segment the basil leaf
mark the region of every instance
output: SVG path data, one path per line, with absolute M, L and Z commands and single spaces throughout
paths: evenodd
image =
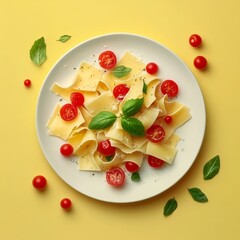
M 143 98 L 139 99 L 132 99 L 125 102 L 122 108 L 123 115 L 127 117 L 132 116 L 139 112 L 141 110 L 144 100 Z
M 216 156 L 211 159 L 206 163 L 205 164 L 203 170 L 203 172 L 204 180 L 208 180 L 213 178 L 216 174 L 217 175 L 220 169 L 220 158 L 218 154 L 217 156 Z
M 122 65 L 117 67 L 113 70 L 113 72 L 114 76 L 118 78 L 119 78 L 126 76 L 130 71 L 131 73 L 132 68 L 130 68 L 126 67 Z
M 67 35 L 63 35 L 56 41 L 64 42 L 68 41 L 71 37 L 72 36 Z
M 144 126 L 143 126 L 142 122 L 135 118 L 123 117 L 122 116 L 121 123 L 121 124 L 124 130 L 133 136 L 144 136 L 145 134 Z
M 169 199 L 167 202 L 164 207 L 164 211 L 163 212 L 164 216 L 168 216 L 172 214 L 176 209 L 178 207 L 177 200 L 176 202 L 175 198 L 171 198 L 173 199 Z
M 207 197 L 200 189 L 195 187 L 196 188 L 192 188 L 188 189 L 189 192 L 195 201 L 203 203 L 208 202 L 208 198 Z
M 140 176 L 138 172 L 134 172 L 133 174 L 132 172 L 131 179 L 131 180 L 135 182 L 139 182 L 141 180 Z
M 114 113 L 106 111 L 101 111 L 103 112 L 98 113 L 95 117 L 94 116 L 89 124 L 89 129 L 95 130 L 108 128 L 109 127 L 114 123 L 117 117 L 116 116 Z
M 143 93 L 147 94 L 147 86 L 144 80 L 143 82 Z
M 38 65 L 40 65 L 44 62 L 45 62 L 47 58 L 46 55 L 46 46 L 44 37 L 41 37 L 41 38 L 35 41 L 30 50 L 30 57 L 33 62 Z

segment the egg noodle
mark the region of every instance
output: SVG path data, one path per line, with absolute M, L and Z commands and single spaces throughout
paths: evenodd
M 186 122 L 191 118 L 190 109 L 182 103 L 169 99 L 167 95 L 163 95 L 159 89 L 162 80 L 154 75 L 150 75 L 145 70 L 145 63 L 130 52 L 126 51 L 116 66 L 125 66 L 131 68 L 131 71 L 126 75 L 120 78 L 115 77 L 111 70 L 107 71 L 101 69 L 87 62 L 82 62 L 77 70 L 76 76 L 68 87 L 64 87 L 55 82 L 51 88 L 52 92 L 64 99 L 57 104 L 47 124 L 49 135 L 58 137 L 72 145 L 74 151 L 74 155 L 78 157 L 78 166 L 80 170 L 97 171 L 105 171 L 114 166 L 121 166 L 127 161 L 135 162 L 140 167 L 146 156 L 150 155 L 161 159 L 171 165 L 177 152 L 176 146 L 181 138 L 175 134 L 175 130 Z M 143 106 L 140 111 L 134 115 L 143 125 L 145 130 L 157 123 L 163 127 L 165 131 L 165 138 L 160 142 L 156 143 L 149 141 L 146 136 L 133 136 L 123 129 L 121 123 L 121 119 L 117 118 L 113 125 L 105 129 L 93 130 L 89 129 L 89 124 L 95 115 L 103 111 L 108 111 L 120 116 L 122 112 L 122 107 L 128 100 L 144 98 Z M 60 110 L 65 101 L 70 103 L 70 95 L 74 92 L 81 92 L 84 96 L 84 105 L 78 108 L 78 113 L 77 117 L 70 121 L 64 121 L 60 115 Z M 110 140 L 112 146 L 116 147 L 116 152 L 110 162 L 97 150 L 98 143 L 106 139 Z M 117 100 L 113 95 L 113 90 L 115 86 L 122 83 L 126 84 L 130 89 L 122 101 Z M 173 120 L 169 125 L 164 120 L 164 116 L 171 116 Z M 142 91 L 145 87 L 146 91 Z

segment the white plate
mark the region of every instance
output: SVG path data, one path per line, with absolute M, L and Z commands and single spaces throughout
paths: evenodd
M 142 36 L 131 34 L 119 33 L 100 36 L 89 40 L 78 45 L 64 55 L 54 66 L 46 78 L 43 85 L 39 96 L 37 108 L 37 133 L 42 150 L 46 157 L 49 163 L 58 175 L 68 184 L 79 192 L 92 198 L 108 202 L 123 203 L 144 200 L 159 194 L 173 186 L 178 180 L 182 178 L 192 165 L 200 149 L 203 140 L 205 129 L 205 107 L 203 97 L 197 81 L 187 66 L 172 52 L 157 42 Z M 49 90 L 54 81 L 67 86 L 70 80 L 74 75 L 78 66 L 82 60 L 86 60 L 90 62 L 94 62 L 99 54 L 106 49 L 114 51 L 119 58 L 125 50 L 130 50 L 138 57 L 142 58 L 145 63 L 152 61 L 158 63 L 160 67 L 159 77 L 162 79 L 173 79 L 178 83 L 180 90 L 177 100 L 189 106 L 193 118 L 177 130 L 177 134 L 182 138 L 177 147 L 178 151 L 173 164 L 161 169 L 153 169 L 144 164 L 141 170 L 141 181 L 137 183 L 130 180 L 130 173 L 127 177 L 125 186 L 119 189 L 114 188 L 107 184 L 104 173 L 84 172 L 78 170 L 73 158 L 71 162 L 67 160 L 59 154 L 59 147 L 62 143 L 60 139 L 48 135 L 46 124 L 59 98 Z

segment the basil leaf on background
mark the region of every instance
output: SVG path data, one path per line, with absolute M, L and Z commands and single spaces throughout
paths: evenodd
M 115 122 L 117 118 L 115 114 L 111 112 L 105 111 L 101 111 L 103 112 L 98 113 L 95 117 L 94 116 L 89 124 L 89 129 L 93 130 L 104 129 L 108 128 L 109 127 Z
M 131 176 L 131 180 L 135 182 L 139 182 L 141 180 L 140 175 L 138 172 L 133 172 Z
M 220 159 L 219 155 L 217 155 L 211 159 L 206 163 L 205 164 L 203 170 L 203 174 L 204 180 L 209 180 L 216 176 L 217 175 L 220 169 Z
M 122 65 L 117 67 L 112 71 L 115 77 L 120 78 L 126 76 L 130 71 L 131 73 L 132 68 L 131 68 L 126 67 Z
M 67 41 L 72 37 L 68 35 L 62 35 L 57 41 L 63 42 L 63 43 Z
M 121 122 L 122 128 L 131 135 L 134 136 L 144 136 L 145 134 L 144 126 L 143 126 L 142 122 L 135 118 L 126 117 L 122 117 Z
M 188 189 L 188 190 L 192 197 L 195 201 L 203 203 L 208 202 L 208 198 L 207 197 L 201 190 L 201 189 L 194 187 L 196 188 L 192 188 Z
M 30 57 L 33 62 L 38 65 L 40 65 L 44 62 L 45 62 L 47 58 L 46 53 L 46 45 L 44 37 L 42 37 L 35 41 L 30 50 Z
M 133 116 L 134 115 L 140 111 L 142 107 L 144 100 L 143 98 L 139 99 L 132 99 L 125 102 L 122 108 L 123 115 L 127 117 Z
M 165 205 L 164 207 L 164 211 L 163 212 L 164 216 L 168 216 L 172 214 L 176 209 L 178 206 L 178 204 L 175 198 L 171 198 L 173 199 L 169 199 Z

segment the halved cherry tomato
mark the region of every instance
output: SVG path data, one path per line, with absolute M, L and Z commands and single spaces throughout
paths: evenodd
M 82 93 L 78 92 L 73 92 L 72 94 L 71 92 L 70 99 L 70 100 L 73 106 L 78 107 L 82 106 L 84 102 L 84 97 Z
M 165 135 L 165 131 L 162 126 L 158 125 L 152 125 L 148 130 L 147 128 L 146 135 L 147 137 L 150 141 L 155 143 L 160 142 L 164 139 Z
M 125 161 L 125 166 L 128 171 L 131 172 L 137 172 L 140 168 L 136 163 L 131 161 L 127 161 L 126 163 Z
M 67 143 L 65 144 L 64 144 L 60 147 L 60 151 L 63 156 L 69 156 L 73 153 L 74 149 L 73 149 L 72 145 L 71 145 Z
M 98 147 L 97 150 L 102 154 L 105 156 L 111 156 L 115 154 L 115 152 L 116 148 L 110 145 L 112 144 L 110 143 L 109 139 L 105 140 L 104 140 L 98 143 Z
M 71 200 L 68 198 L 64 198 L 60 201 L 60 205 L 63 209 L 68 210 L 71 208 L 72 204 Z
M 172 117 L 170 116 L 166 116 L 164 119 L 164 121 L 168 124 L 170 124 L 172 121 Z
M 108 51 L 105 51 L 100 54 L 98 59 L 99 61 L 100 66 L 105 69 L 111 69 L 116 65 L 117 61 L 116 55 L 111 51 L 107 50 Z
M 60 110 L 60 115 L 62 119 L 66 121 L 70 121 L 77 117 L 78 111 L 76 107 L 69 103 L 68 103 L 64 105 L 63 105 Z
M 148 158 L 148 163 L 151 167 L 156 168 L 161 168 L 164 164 L 165 162 L 162 160 L 156 157 L 149 155 Z
M 146 70 L 149 74 L 153 74 L 157 73 L 159 68 L 157 64 L 153 62 L 151 62 L 146 65 Z
M 170 97 L 171 98 L 177 96 L 178 92 L 178 85 L 172 80 L 165 80 L 165 82 L 164 80 L 160 86 L 161 90 L 163 94 L 167 94 L 169 98 Z
M 121 168 L 119 167 L 114 167 L 112 168 L 108 170 L 107 169 L 106 175 L 106 179 L 109 184 L 115 187 L 120 187 L 124 184 L 125 180 L 125 174 Z
M 202 42 L 202 38 L 197 34 L 192 34 L 189 38 L 189 42 L 192 47 L 199 47 L 200 46 Z
M 193 61 L 195 67 L 200 70 L 204 70 L 207 66 L 208 63 L 206 58 L 202 56 L 198 56 L 194 59 L 194 63 Z
M 123 100 L 123 99 L 128 92 L 129 91 L 129 87 L 125 84 L 120 84 L 116 86 L 115 86 L 113 90 L 113 94 L 116 99 L 120 101 Z
M 39 190 L 43 190 L 45 189 L 47 185 L 47 181 L 45 177 L 41 175 L 38 175 L 34 177 L 32 181 L 32 183 L 33 187 Z

